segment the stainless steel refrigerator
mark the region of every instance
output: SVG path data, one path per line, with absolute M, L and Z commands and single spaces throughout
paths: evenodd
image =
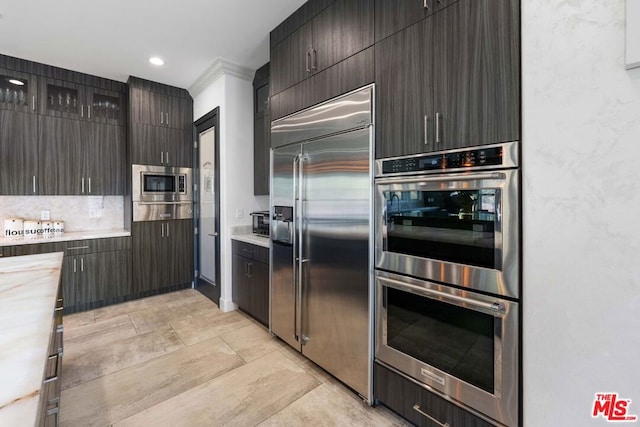
M 373 135 L 373 86 L 361 89 L 276 121 L 272 122 L 271 184 L 271 294 L 270 329 L 276 335 L 371 402 L 372 319 L 372 246 L 370 238 L 372 203 L 372 178 L 370 170 Z

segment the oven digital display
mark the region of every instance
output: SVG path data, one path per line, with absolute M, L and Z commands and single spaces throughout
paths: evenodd
M 143 192 L 148 193 L 174 193 L 176 190 L 176 181 L 173 175 L 145 174 L 143 174 Z

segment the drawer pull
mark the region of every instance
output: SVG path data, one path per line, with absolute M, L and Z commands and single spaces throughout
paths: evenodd
M 76 250 L 85 249 L 89 249 L 89 246 L 79 246 L 75 247 L 70 247 L 66 249 L 68 250 Z
M 55 369 L 55 373 L 53 376 L 49 377 L 42 382 L 45 384 L 50 383 L 58 380 L 58 363 L 60 355 L 60 352 L 56 354 L 51 356 L 49 356 L 48 360 L 51 361 L 55 359 L 56 361 Z
M 419 405 L 415 404 L 413 407 L 414 410 L 428 419 L 442 427 L 450 427 L 448 423 L 442 423 L 433 417 L 429 415 L 421 410 Z

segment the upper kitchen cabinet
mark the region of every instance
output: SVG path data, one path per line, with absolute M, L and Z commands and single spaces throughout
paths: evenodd
M 446 7 L 459 0 L 375 0 L 375 40 L 377 42 L 389 36 L 414 24 L 424 18 Z
M 520 63 L 519 40 L 519 0 L 464 0 L 445 2 L 444 1 L 430 16 L 376 44 L 376 78 L 377 86 L 376 157 L 380 158 L 503 142 L 520 139 Z
M 134 164 L 142 164 L 166 166 L 187 167 L 193 167 L 193 103 L 192 99 L 186 90 L 149 81 L 134 77 L 129 77 L 129 142 L 130 162 Z
M 372 45 L 374 41 L 374 17 L 373 0 L 337 0 L 322 10 L 308 22 L 302 25 L 290 35 L 271 47 L 271 94 L 276 94 L 332 66 Z M 272 40 L 278 36 L 271 35 Z
M 40 114 L 56 117 L 67 118 L 119 125 L 124 125 L 126 121 L 124 97 L 122 93 L 84 85 L 67 81 L 48 78 L 40 78 L 40 87 L 39 92 L 40 96 L 39 109 Z
M 86 87 L 87 116 L 88 119 L 94 122 L 117 125 L 126 125 L 126 103 L 124 94 L 99 88 L 91 87 Z
M 433 28 L 432 17 L 429 17 L 375 44 L 375 72 L 377 105 L 376 114 L 376 157 L 381 158 L 433 150 L 433 136 L 429 135 L 430 119 L 433 120 L 433 87 L 432 83 L 433 63 Z
M 2 159 L 2 167 L 0 167 L 0 195 L 30 195 L 37 194 L 38 159 L 37 124 L 38 117 L 36 115 L 20 112 L 0 110 L 0 159 Z
M 6 110 L 23 112 L 28 113 L 36 113 L 37 109 L 36 105 L 37 101 L 38 81 L 37 76 L 17 71 L 0 68 L 0 110 Z
M 256 71 L 253 82 L 254 98 L 254 195 L 269 195 L 269 182 L 270 160 L 269 152 L 270 146 L 270 133 L 271 135 L 269 87 L 270 64 L 267 63 Z
M 145 124 L 180 129 L 191 126 L 193 121 L 193 114 L 192 99 L 185 90 L 163 85 L 132 77 L 129 79 L 130 85 L 130 95 L 131 123 Z
M 39 195 L 115 195 L 124 193 L 125 129 L 119 126 L 95 123 L 87 123 L 77 120 L 41 116 L 38 128 L 38 169 L 37 178 L 32 179 Z
M 319 13 L 334 2 L 336 0 L 308 0 L 298 9 L 270 33 L 270 46 L 274 47 L 293 33 L 299 28 L 308 22 Z
M 520 0 L 461 0 L 442 10 L 434 21 L 434 104 L 440 120 L 436 127 L 436 141 L 442 149 L 506 142 L 520 139 Z

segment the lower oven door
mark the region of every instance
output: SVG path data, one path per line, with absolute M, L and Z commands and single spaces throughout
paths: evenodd
M 519 298 L 519 232 L 518 171 L 514 169 L 468 173 L 388 177 L 376 178 L 376 267 L 385 270 L 514 298 Z
M 518 361 L 518 304 L 507 300 L 473 293 L 446 286 L 384 272 L 376 272 L 377 301 L 376 332 L 376 359 L 404 373 L 461 406 L 470 408 L 508 426 L 517 425 L 518 415 L 519 368 Z

